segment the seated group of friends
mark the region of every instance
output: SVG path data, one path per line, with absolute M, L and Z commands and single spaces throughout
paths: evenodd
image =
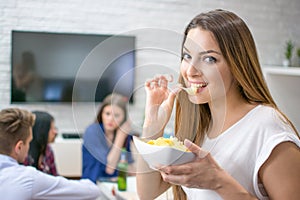
M 88 126 L 84 135 L 82 147 L 82 176 L 80 180 L 71 180 L 60 176 L 56 168 L 55 159 L 50 143 L 54 142 L 58 132 L 55 123 L 55 119 L 49 112 L 43 111 L 28 111 L 24 109 L 14 108 L 3 109 L 0 114 L 0 161 L 1 179 L 7 178 L 5 185 L 1 184 L 0 190 L 7 200 L 23 198 L 24 199 L 55 199 L 59 198 L 70 199 L 96 199 L 100 194 L 100 190 L 96 184 L 103 179 L 114 181 L 118 174 L 117 166 L 122 149 L 126 148 L 128 164 L 132 167 L 130 171 L 134 174 L 134 162 L 131 152 L 132 137 L 129 133 L 131 132 L 131 125 L 127 120 L 127 100 L 124 96 L 117 94 L 111 94 L 106 97 L 102 103 L 95 122 Z

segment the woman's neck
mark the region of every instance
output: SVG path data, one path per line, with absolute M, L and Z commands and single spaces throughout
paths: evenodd
M 209 105 L 211 110 L 212 120 L 209 131 L 208 130 L 208 135 L 210 138 L 214 138 L 218 136 L 237 122 L 242 118 L 251 110 L 257 105 L 255 104 L 251 104 L 246 101 L 239 93 L 234 93 L 230 95 L 229 95 L 218 101 L 211 102 Z
M 105 135 L 109 145 L 110 146 L 113 142 L 115 135 L 114 131 L 106 131 L 105 129 Z

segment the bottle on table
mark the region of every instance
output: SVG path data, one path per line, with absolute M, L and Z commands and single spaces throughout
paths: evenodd
M 121 154 L 119 162 L 117 166 L 118 170 L 118 181 L 117 179 L 118 186 L 118 190 L 121 191 L 126 191 L 127 187 L 127 171 L 128 167 L 127 156 L 127 152 L 125 148 L 123 148 L 121 152 Z

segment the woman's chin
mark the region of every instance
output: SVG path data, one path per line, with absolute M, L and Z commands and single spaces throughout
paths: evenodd
M 106 126 L 105 129 L 105 131 L 110 132 L 114 132 L 117 127 L 110 126 Z
M 204 98 L 201 98 L 199 95 L 195 94 L 197 95 L 189 95 L 188 97 L 190 102 L 194 104 L 204 104 L 208 102 L 202 99 Z

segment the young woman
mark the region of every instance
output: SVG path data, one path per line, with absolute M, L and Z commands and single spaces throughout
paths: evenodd
M 95 122 L 88 127 L 85 132 L 83 137 L 82 154 L 82 178 L 87 178 L 95 182 L 98 180 L 104 180 L 113 178 L 117 176 L 117 172 L 116 167 L 118 163 L 122 148 L 126 148 L 128 152 L 127 157 L 129 163 L 134 163 L 130 151 L 130 144 L 132 137 L 128 134 L 131 130 L 131 126 L 127 118 L 127 104 L 128 100 L 124 96 L 114 93 L 105 98 L 102 103 Z
M 33 139 L 30 144 L 29 154 L 24 163 L 24 165 L 28 165 L 33 166 L 39 170 L 52 175 L 56 176 L 58 175 L 55 162 L 54 154 L 52 149 L 49 144 L 54 142 L 55 138 L 57 135 L 57 129 L 56 129 L 54 117 L 48 113 L 43 111 L 34 111 L 33 113 L 36 117 L 35 123 L 32 130 L 33 134 Z
M 139 196 L 143 199 L 153 199 L 173 185 L 174 199 L 287 199 L 300 199 L 300 153 L 299 148 L 300 144 L 299 135 L 293 125 L 288 119 L 278 108 L 271 96 L 263 77 L 252 35 L 243 20 L 233 13 L 225 10 L 214 10 L 197 16 L 189 23 L 185 31 L 183 42 L 179 82 L 183 87 L 192 88 L 193 94 L 188 94 L 179 88 L 172 91 L 168 89 L 169 78 L 165 76 L 158 76 L 146 82 L 145 86 L 147 95 L 146 106 L 146 115 L 144 124 L 143 137 L 154 139 L 162 135 L 163 130 L 170 116 L 176 95 L 176 111 L 175 134 L 180 140 L 184 140 L 186 146 L 198 156 L 194 161 L 182 165 L 161 167 L 156 171 L 151 170 L 141 158 L 138 164 L 137 182 Z

